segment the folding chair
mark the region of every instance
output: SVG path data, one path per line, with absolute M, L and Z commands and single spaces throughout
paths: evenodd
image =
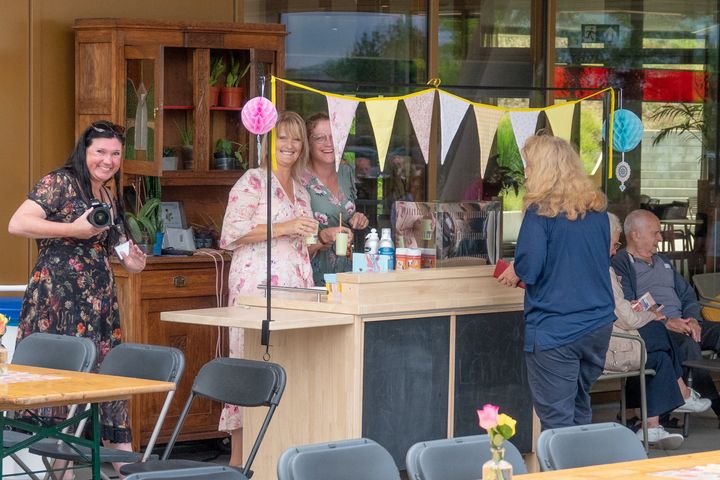
M 43 333 L 33 333 L 17 344 L 11 363 L 17 365 L 32 366 L 82 372 L 88 372 L 93 368 L 96 360 L 97 350 L 93 342 L 89 338 Z M 30 438 L 30 435 L 15 431 L 7 430 L 3 432 L 3 448 L 10 448 Z M 38 478 L 26 464 L 14 453 L 9 456 L 33 479 Z M 69 410 L 69 417 L 74 415 L 77 405 L 72 405 Z
M 195 479 L 214 480 L 246 480 L 245 476 L 235 469 L 225 466 L 218 465 L 180 470 L 170 470 L 133 474 L 125 477 L 125 480 L 166 480 L 170 479 L 191 480 Z
M 408 451 L 406 455 L 406 466 L 409 480 L 475 480 L 482 477 L 482 467 L 485 462 L 491 459 L 490 442 L 488 435 L 469 436 L 435 440 L 416 443 Z M 505 449 L 505 458 L 513 467 L 513 475 L 527 474 L 527 469 L 521 454 L 511 442 L 507 441 L 502 444 Z
M 639 377 L 640 392 L 641 426 L 643 433 L 643 443 L 646 453 L 649 449 L 647 419 L 646 375 L 654 376 L 656 373 L 654 369 L 646 369 L 647 354 L 644 340 L 638 335 L 634 335 L 614 332 L 610 335 L 620 338 L 623 338 L 640 343 L 640 366 L 639 370 L 633 370 L 625 372 L 615 372 L 605 371 L 597 380 L 620 380 L 621 392 L 621 421 L 624 426 L 627 421 L 626 414 L 626 387 L 628 378 L 635 377 Z
M 372 440 L 362 438 L 294 447 L 287 450 L 280 456 L 277 470 L 278 480 L 319 480 L 323 479 L 344 480 L 400 480 L 399 472 L 392 457 L 387 450 Z
M 543 431 L 538 438 L 536 452 L 541 470 L 546 471 L 613 463 L 636 460 L 647 459 L 647 454 L 637 436 L 628 428 L 613 422 L 550 429 Z
M 117 346 L 109 351 L 99 369 L 100 374 L 129 377 L 178 383 L 184 369 L 185 360 L 181 351 L 175 348 L 155 345 L 125 343 Z M 174 395 L 174 391 L 170 391 L 166 396 L 165 400 L 144 453 L 122 451 L 104 447 L 100 447 L 100 457 L 102 462 L 146 462 L 151 453 Z M 39 443 L 30 448 L 30 452 L 48 458 L 52 458 L 79 463 L 89 463 L 92 455 L 89 448 L 68 445 L 64 442 Z M 105 473 L 100 473 L 103 479 L 109 480 Z M 47 468 L 52 466 L 45 460 Z
M 269 362 L 230 358 L 216 358 L 204 365 L 195 378 L 191 392 L 168 443 L 160 460 L 153 460 L 141 463 L 134 463 L 122 466 L 120 470 L 123 475 L 169 470 L 190 469 L 208 466 L 203 462 L 169 458 L 171 452 L 194 400 L 198 396 L 221 402 L 244 407 L 265 406 L 269 408 L 247 460 L 240 472 L 249 479 L 252 475 L 251 466 L 271 420 L 284 391 L 286 383 L 286 373 L 280 365 Z

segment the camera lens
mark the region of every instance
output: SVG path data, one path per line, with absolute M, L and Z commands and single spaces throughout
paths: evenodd
M 105 206 L 96 206 L 87 218 L 89 222 L 93 225 L 97 227 L 104 227 L 109 225 L 111 217 L 109 209 Z

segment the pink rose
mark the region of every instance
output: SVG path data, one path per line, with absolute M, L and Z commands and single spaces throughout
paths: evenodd
M 491 404 L 484 405 L 482 410 L 477 408 L 477 413 L 479 421 L 479 426 L 483 429 L 488 430 L 497 426 L 498 419 L 498 415 L 499 407 Z

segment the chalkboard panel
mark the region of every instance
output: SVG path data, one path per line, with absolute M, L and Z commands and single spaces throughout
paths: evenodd
M 524 324 L 522 311 L 457 316 L 456 325 L 455 420 L 454 432 L 456 436 L 474 435 L 485 433 L 478 425 L 476 410 L 488 403 L 500 406 L 500 413 L 505 413 L 517 420 L 516 435 L 510 440 L 523 454 L 532 450 L 532 405 L 523 351 Z
M 375 440 L 389 451 L 400 468 L 404 468 L 406 451 L 416 442 L 447 437 L 449 366 L 449 317 L 424 318 L 371 322 L 365 323 L 362 432 L 364 437 Z

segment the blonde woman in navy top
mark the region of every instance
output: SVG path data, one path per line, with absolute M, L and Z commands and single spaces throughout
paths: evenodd
M 570 144 L 560 138 L 543 135 L 530 137 L 523 148 L 526 178 L 525 214 L 519 234 L 513 266 L 505 271 L 497 281 L 513 288 L 521 280 L 526 284 L 524 348 L 530 389 L 534 406 L 544 429 L 591 423 L 590 388 L 602 373 L 614 318 L 614 298 L 608 273 L 610 236 L 606 196 L 586 177 L 578 154 Z

